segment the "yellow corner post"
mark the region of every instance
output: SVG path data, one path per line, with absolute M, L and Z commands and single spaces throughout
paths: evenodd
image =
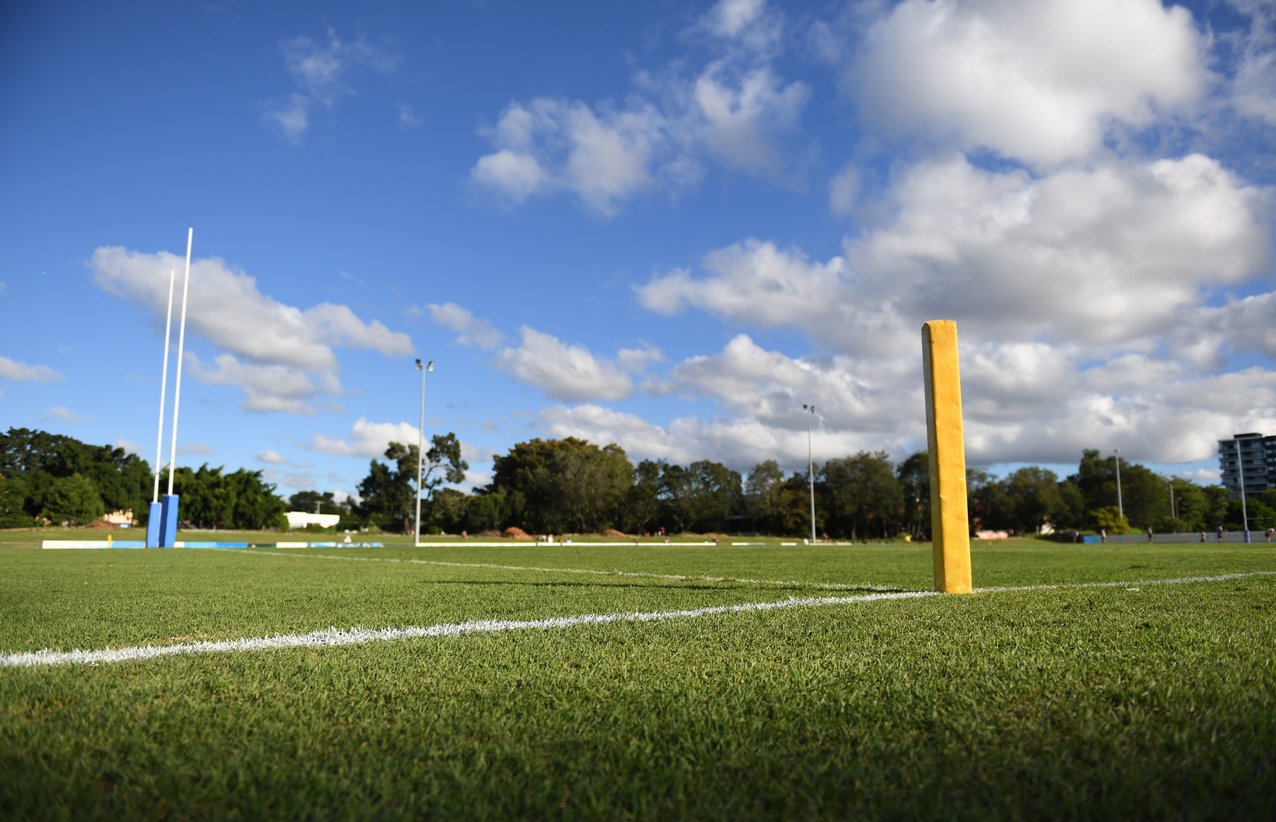
M 926 322 L 922 328 L 923 356 L 928 442 L 935 584 L 937 591 L 948 593 L 971 593 L 972 588 L 962 412 L 956 324 L 948 319 Z

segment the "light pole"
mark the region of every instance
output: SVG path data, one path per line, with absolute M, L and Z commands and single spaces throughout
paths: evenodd
M 426 373 L 433 370 L 434 362 L 430 361 L 424 367 L 420 359 L 415 359 L 416 367 L 422 374 L 421 403 L 420 422 L 418 442 L 418 469 L 416 487 L 415 535 L 414 542 L 415 546 L 420 546 L 421 488 L 423 467 L 423 440 L 424 418 L 425 384 Z
M 812 432 L 812 418 L 815 411 L 815 406 L 803 404 L 803 408 L 808 416 L 808 472 L 810 492 L 811 532 L 811 543 L 816 544 L 816 532 L 813 465 Z
M 1124 518 L 1119 465 L 1119 447 L 1115 451 L 1114 458 L 1116 474 L 1116 479 L 1118 498 L 1118 509 L 1119 515 L 1122 519 Z
M 1240 495 L 1240 499 L 1242 507 L 1242 528 L 1244 535 L 1244 542 L 1250 543 L 1250 535 L 1248 525 L 1243 469 L 1243 454 L 1241 448 L 1242 444 L 1240 439 L 1236 439 L 1237 458 Z

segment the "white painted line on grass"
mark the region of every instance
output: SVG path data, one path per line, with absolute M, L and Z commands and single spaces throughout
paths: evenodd
M 465 563 L 411 559 L 342 556 L 307 554 L 290 554 L 248 549 L 224 549 L 228 552 L 245 553 L 299 559 L 310 558 L 317 559 L 414 564 L 466 568 L 470 568 L 609 576 L 636 577 L 686 581 L 732 582 L 746 584 L 814 588 L 822 590 L 900 592 L 900 588 L 865 584 L 861 585 L 838 583 L 767 580 L 701 575 L 697 576 L 604 570 L 532 567 L 479 563 Z
M 601 625 L 619 622 L 644 622 L 699 617 L 720 614 L 769 611 L 792 608 L 837 605 L 939 596 L 935 591 L 909 591 L 844 597 L 815 597 L 661 612 L 599 614 L 529 620 L 482 620 L 422 627 L 341 630 L 335 628 L 307 633 L 159 646 L 149 645 L 90 651 L 75 650 L 68 652 L 45 650 L 0 655 L 0 668 L 109 663 L 177 656 L 300 647 L 332 647 L 409 639 L 524 630 L 543 630 L 588 625 Z M 976 593 L 990 593 L 1130 586 L 1130 581 L 976 589 Z M 1276 574 L 1276 570 L 1222 575 L 1143 581 L 1138 585 L 1158 585 L 1224 581 Z
M 566 628 L 582 625 L 601 625 L 619 622 L 642 622 L 701 617 L 716 614 L 765 611 L 791 608 L 934 596 L 937 592 L 879 593 L 853 597 L 793 598 L 775 602 L 751 603 L 662 612 L 598 614 L 530 620 L 482 620 L 425 627 L 391 628 L 372 630 L 355 627 L 347 630 L 333 628 L 309 633 L 178 644 L 167 646 L 136 646 L 105 650 L 60 652 L 46 650 L 0 655 L 0 668 L 109 663 L 176 656 L 300 647 L 331 647 L 418 638 L 457 636 L 474 633 L 495 633 L 509 631 Z

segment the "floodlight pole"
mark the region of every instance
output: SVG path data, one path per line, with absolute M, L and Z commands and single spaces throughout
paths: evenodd
M 1250 542 L 1250 535 L 1249 531 L 1245 493 L 1243 471 L 1243 459 L 1241 447 L 1241 440 L 1236 439 L 1239 484 L 1240 492 L 1240 499 L 1242 507 L 1242 527 L 1245 542 Z
M 1123 519 L 1123 507 L 1121 487 L 1119 463 L 1119 447 L 1115 451 L 1114 458 L 1116 474 L 1116 479 L 1118 498 L 1118 508 L 1119 516 Z
M 808 471 L 810 495 L 811 529 L 811 543 L 816 544 L 816 527 L 814 493 L 813 458 L 812 435 L 812 419 L 815 409 L 813 405 L 809 406 L 804 403 L 803 408 L 806 412 L 808 417 Z
M 422 374 L 421 405 L 419 434 L 418 441 L 418 469 L 416 481 L 416 501 L 415 532 L 414 545 L 420 546 L 421 489 L 423 469 L 423 440 L 424 418 L 425 386 L 425 373 L 432 371 L 434 366 L 434 361 L 429 361 L 428 366 L 423 366 L 421 359 L 416 359 L 416 367 Z
M 1172 477 L 1168 480 L 1171 510 L 1171 515 L 1172 519 L 1177 519 L 1173 489 Z

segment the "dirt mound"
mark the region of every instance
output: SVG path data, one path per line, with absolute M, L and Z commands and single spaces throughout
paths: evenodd
M 602 536 L 614 538 L 623 538 L 627 536 L 627 535 L 620 531 L 613 529 L 607 529 L 602 532 Z
M 518 527 L 509 527 L 503 532 L 502 536 L 507 539 L 524 540 L 533 540 L 534 538 Z
M 101 530 L 113 530 L 117 528 L 117 525 L 105 520 L 97 520 L 87 524 L 84 527 L 88 529 Z

